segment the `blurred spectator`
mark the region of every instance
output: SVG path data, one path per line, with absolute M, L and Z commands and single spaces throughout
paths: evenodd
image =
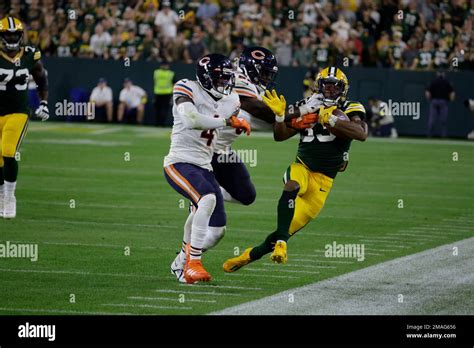
M 159 126 L 165 126 L 167 118 L 170 114 L 170 108 L 172 100 L 173 86 L 176 81 L 175 78 L 175 74 L 170 68 L 169 64 L 165 62 L 166 63 L 162 63 L 160 67 L 154 71 L 154 104 L 156 116 L 155 124 Z
M 374 97 L 370 97 L 369 100 L 368 119 L 370 134 L 377 137 L 386 137 L 397 138 L 398 134 L 394 123 L 394 119 L 388 106 L 388 104 Z
M 95 119 L 99 122 L 112 122 L 113 118 L 113 96 L 112 89 L 107 85 L 107 81 L 103 78 L 100 78 L 98 84 L 92 91 L 90 98 L 90 102 L 95 104 Z
M 184 54 L 185 60 L 187 63 L 191 63 L 196 62 L 199 58 L 208 53 L 205 43 L 203 41 L 203 36 L 202 32 L 194 32 L 194 33 L 190 42 L 186 47 Z
M 177 35 L 177 25 L 179 22 L 179 18 L 176 12 L 173 11 L 170 7 L 170 1 L 162 1 L 162 10 L 158 12 L 157 16 L 156 16 L 154 24 L 157 26 L 159 35 L 169 38 L 175 38 Z
M 470 111 L 471 115 L 472 116 L 474 116 L 474 99 L 468 99 L 464 101 L 464 103 L 465 107 Z M 473 129 L 469 134 L 468 132 L 467 138 L 471 140 L 474 140 L 474 130 L 472 126 L 471 127 L 471 129 Z M 472 125 L 472 119 L 473 119 L 471 116 L 471 123 Z
M 119 103 L 117 115 L 117 119 L 119 123 L 136 124 L 136 123 L 141 124 L 143 123 L 144 107 L 147 101 L 147 95 L 144 89 L 138 86 L 134 85 L 130 79 L 126 78 L 124 81 L 123 86 L 124 87 L 121 91 L 119 97 Z
M 196 15 L 196 17 L 202 20 L 213 18 L 219 13 L 219 8 L 216 4 L 211 1 L 213 0 L 204 0 L 204 2 L 199 5 Z
M 440 128 L 441 137 L 445 138 L 447 134 L 448 102 L 454 100 L 455 96 L 455 92 L 450 82 L 446 78 L 444 72 L 438 72 L 436 77 L 425 91 L 426 98 L 430 101 L 430 106 L 428 126 L 428 137 L 432 137 L 435 133 L 435 129 L 438 125 Z
M 294 59 L 293 64 L 295 66 L 303 66 L 308 67 L 312 65 L 313 61 L 313 50 L 310 46 L 310 38 L 308 37 L 302 37 L 300 40 L 300 46 L 296 51 L 294 55 Z
M 103 26 L 99 24 L 95 27 L 95 32 L 92 36 L 90 40 L 90 46 L 92 51 L 96 57 L 100 57 L 100 58 L 104 57 L 105 52 L 107 48 L 111 43 L 112 39 L 110 34 L 108 32 L 104 32 Z

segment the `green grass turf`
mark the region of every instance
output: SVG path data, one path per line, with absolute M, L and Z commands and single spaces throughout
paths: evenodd
M 237 141 L 236 148 L 258 150 L 258 166 L 249 169 L 257 189 L 257 201 L 250 207 L 227 204 L 228 231 L 221 243 L 204 257 L 204 264 L 215 279 L 209 284 L 180 285 L 168 271 L 182 237 L 182 227 L 187 215 L 187 201 L 182 209 L 179 195 L 170 188 L 163 176 L 162 161 L 168 150 L 170 130 L 136 127 L 47 124 L 33 123 L 22 148 L 17 196 L 19 213 L 15 220 L 0 220 L 0 242 L 15 241 L 39 243 L 39 260 L 0 258 L 0 314 L 122 313 L 143 314 L 202 314 L 352 271 L 395 258 L 472 236 L 474 189 L 472 175 L 474 171 L 474 145 L 463 141 L 430 141 L 406 139 L 395 141 L 370 139 L 364 143 L 353 142 L 348 170 L 337 177 L 332 191 L 320 216 L 290 241 L 288 265 L 272 265 L 267 257 L 233 274 L 225 274 L 220 267 L 236 251 L 261 242 L 274 229 L 276 206 L 282 187 L 282 174 L 294 158 L 298 141 L 274 142 L 270 136 L 257 135 Z M 323 256 L 324 245 L 333 243 L 364 243 L 366 255 L 363 263 L 351 259 L 328 259 Z M 458 152 L 459 160 L 453 162 L 453 152 Z M 123 160 L 126 152 L 130 152 L 130 161 Z M 397 207 L 399 198 L 403 200 L 403 209 Z M 74 294 L 76 302 L 70 304 L 70 294 Z M 76 201 L 74 210 L 69 206 L 72 199 Z M 130 256 L 125 255 L 125 247 L 130 247 Z

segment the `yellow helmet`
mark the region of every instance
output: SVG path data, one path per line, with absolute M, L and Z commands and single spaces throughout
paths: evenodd
M 24 33 L 24 28 L 22 22 L 18 19 L 14 17 L 8 16 L 3 18 L 0 22 L 0 38 L 3 48 L 9 51 L 15 51 L 19 49 Z
M 348 92 L 349 86 L 348 80 L 346 76 L 342 71 L 342 70 L 336 67 L 326 67 L 319 72 L 316 78 L 315 83 L 315 89 L 316 93 L 323 95 L 323 101 L 325 105 L 338 105 L 345 101 Z

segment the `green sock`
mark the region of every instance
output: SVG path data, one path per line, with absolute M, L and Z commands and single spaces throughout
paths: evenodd
M 250 258 L 253 260 L 257 260 L 261 258 L 265 255 L 269 253 L 273 250 L 277 239 L 275 239 L 276 235 L 276 232 L 274 232 L 267 236 L 267 237 L 263 243 L 253 248 L 250 252 Z
M 3 180 L 10 182 L 15 182 L 17 181 L 18 171 L 18 164 L 15 158 L 9 157 L 3 157 L 4 161 L 3 174 Z
M 3 168 L 4 167 L 0 167 L 0 186 L 4 184 Z
M 287 242 L 290 237 L 289 230 L 294 214 L 295 206 L 295 201 L 298 193 L 298 189 L 293 191 L 283 191 L 283 192 L 278 204 L 277 215 L 278 213 L 277 222 L 276 240 L 282 240 Z

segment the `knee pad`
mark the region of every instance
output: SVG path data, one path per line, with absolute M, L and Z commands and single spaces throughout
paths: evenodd
M 203 250 L 208 250 L 218 244 L 220 240 L 224 237 L 226 230 L 226 226 L 218 227 L 213 227 L 209 226 L 206 236 L 205 241 L 203 246 Z

